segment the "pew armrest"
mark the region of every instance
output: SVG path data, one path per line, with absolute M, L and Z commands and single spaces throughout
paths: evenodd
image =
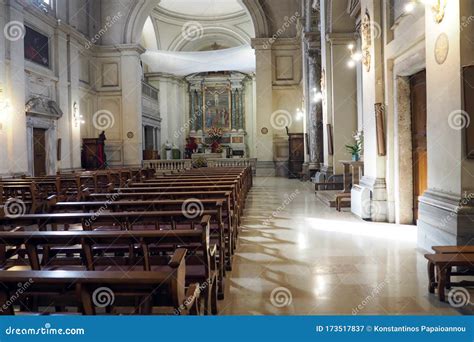
M 56 195 L 52 195 L 48 197 L 47 198 L 47 204 L 48 208 L 49 208 L 54 205 L 58 202 L 58 196 Z
M 209 224 L 211 220 L 211 216 L 209 215 L 204 215 L 201 220 L 201 225 L 204 226 Z
M 179 248 L 175 250 L 171 259 L 167 265 L 173 268 L 178 268 L 183 262 L 185 258 L 187 251 L 185 248 Z
M 185 308 L 187 313 L 191 315 L 199 315 L 199 306 L 200 288 L 199 283 L 192 283 L 188 288 L 186 292 L 186 298 L 184 302 L 183 303 L 184 308 Z
M 215 244 L 210 247 L 209 251 L 210 267 L 210 272 L 215 271 L 218 269 L 217 262 L 217 245 Z

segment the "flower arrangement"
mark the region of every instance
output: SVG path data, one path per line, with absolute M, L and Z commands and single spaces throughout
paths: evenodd
M 212 127 L 207 131 L 207 135 L 208 133 L 210 139 L 214 141 L 220 142 L 221 138 L 222 140 L 223 134 L 224 134 L 222 129 L 217 127 Z
M 201 156 L 193 161 L 192 166 L 194 168 L 202 168 L 207 167 L 207 160 Z
M 351 145 L 345 145 L 347 151 L 352 154 L 352 159 L 353 161 L 357 161 L 359 160 L 363 150 L 363 131 L 361 130 L 354 132 L 354 133 L 353 137 L 355 141 L 355 143 Z
M 185 151 L 186 159 L 192 158 L 191 157 L 191 155 L 198 149 L 198 145 L 196 142 L 196 138 L 194 137 L 189 137 L 185 139 L 187 143 L 185 147 Z

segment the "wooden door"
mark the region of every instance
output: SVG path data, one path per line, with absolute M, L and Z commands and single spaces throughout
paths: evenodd
M 411 94 L 411 101 L 412 147 L 413 169 L 413 215 L 415 224 L 418 217 L 418 197 L 422 195 L 427 188 L 427 116 L 426 77 L 426 71 L 422 71 L 412 76 L 410 80 Z
M 46 175 L 46 130 L 42 129 L 34 128 L 33 131 L 33 147 L 34 169 L 34 177 L 38 177 Z

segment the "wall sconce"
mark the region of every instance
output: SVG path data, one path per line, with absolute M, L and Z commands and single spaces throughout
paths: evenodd
M 362 52 L 358 51 L 355 50 L 355 45 L 352 43 L 348 45 L 348 49 L 350 50 L 351 55 L 351 59 L 347 62 L 348 67 L 352 68 L 356 66 L 356 63 L 361 61 L 363 57 Z
M 0 89 L 0 130 L 2 130 L 6 119 L 7 114 L 10 109 L 10 104 L 8 100 L 3 97 L 3 90 Z
M 79 113 L 79 107 L 77 103 L 75 102 L 74 101 L 73 108 L 73 118 L 75 127 L 77 127 L 81 124 L 83 124 L 86 122 L 83 120 L 83 116 Z
M 437 23 L 441 23 L 444 18 L 445 14 L 445 12 L 448 0 L 422 0 L 422 2 L 430 6 L 433 13 L 435 22 Z
M 299 121 L 303 119 L 304 115 L 303 111 L 299 108 L 297 108 L 296 115 L 296 120 Z
M 445 10 L 447 5 L 448 0 L 414 0 L 406 4 L 404 9 L 406 13 L 411 13 L 415 9 L 417 4 L 420 3 L 426 5 L 430 7 L 434 17 L 435 22 L 437 23 L 441 23 L 444 18 L 445 14 Z
M 318 88 L 313 88 L 313 94 L 312 98 L 313 102 L 317 103 L 321 101 L 323 98 L 323 96 L 321 92 L 316 89 Z

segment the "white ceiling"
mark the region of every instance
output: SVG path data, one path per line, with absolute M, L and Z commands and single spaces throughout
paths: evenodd
M 238 0 L 161 0 L 157 8 L 159 8 L 182 15 L 194 17 L 211 17 L 226 16 L 242 12 L 244 9 Z

